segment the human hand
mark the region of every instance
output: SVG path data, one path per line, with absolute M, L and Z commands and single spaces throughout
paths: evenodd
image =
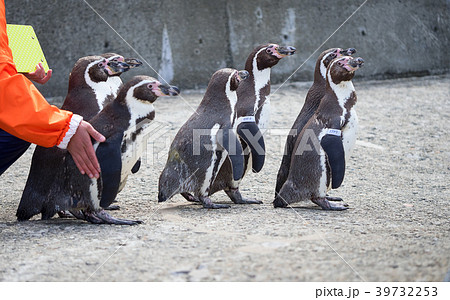
M 78 127 L 75 133 L 70 140 L 67 149 L 71 155 L 76 165 L 82 174 L 87 174 L 91 178 L 99 178 L 100 168 L 91 140 L 91 137 L 95 139 L 96 141 L 101 142 L 105 142 L 105 137 L 93 128 L 92 125 L 85 121 L 82 121 Z
M 36 70 L 33 72 L 23 74 L 29 79 L 33 81 L 41 84 L 45 84 L 51 77 L 52 73 L 52 71 L 50 68 L 46 74 L 43 66 L 42 63 L 40 63 L 36 66 Z

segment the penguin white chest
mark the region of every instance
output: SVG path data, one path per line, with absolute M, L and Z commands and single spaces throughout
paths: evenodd
M 139 132 L 136 132 L 136 128 L 128 129 L 124 134 L 121 147 L 123 151 L 121 155 L 122 164 L 121 175 L 121 182 L 125 180 L 131 173 L 131 171 L 136 162 L 141 158 L 145 150 L 146 145 L 145 142 L 145 137 L 148 133 L 147 134 L 146 130 L 149 126 L 149 122 L 144 124 L 139 125 Z
M 263 134 L 267 128 L 268 129 L 269 124 L 270 120 L 270 100 L 269 95 L 268 95 L 262 107 L 261 108 L 260 118 L 259 119 L 258 126 L 262 132 Z
M 149 119 L 145 119 L 145 117 L 150 115 L 155 110 L 152 104 L 142 102 L 133 97 L 129 96 L 127 98 L 127 103 L 131 116 L 128 129 L 124 133 L 122 141 L 121 150 L 122 169 L 121 170 L 121 186 L 123 186 L 125 180 L 131 173 L 131 171 L 136 162 L 141 158 L 145 150 L 146 145 L 146 141 L 145 137 L 149 135 L 150 124 L 151 120 Z M 143 119 L 140 123 L 137 121 Z
M 256 61 L 254 61 L 253 68 L 254 80 L 255 92 L 254 115 L 257 115 L 260 110 L 259 119 L 257 124 L 261 131 L 268 128 L 270 115 L 270 96 L 267 90 L 270 91 L 270 67 L 262 70 L 258 70 L 257 66 Z M 264 94 L 267 93 L 267 95 Z
M 345 158 L 347 162 L 355 145 L 358 126 L 358 120 L 356 112 L 354 108 L 353 107 L 350 111 L 350 116 L 347 123 L 342 129 L 342 133 L 343 145 L 345 154 Z
M 211 129 L 210 133 L 211 147 L 210 152 L 211 150 L 211 156 L 209 165 L 205 172 L 205 175 L 204 180 L 201 187 L 200 192 L 202 195 L 206 196 L 209 188 L 214 181 L 216 174 L 216 172 L 214 172 L 214 167 L 216 163 L 217 159 L 216 150 L 218 149 L 217 144 L 217 139 L 216 137 L 218 132 L 220 128 L 220 125 L 216 123 Z M 224 161 L 226 155 L 222 155 L 222 157 L 219 163 L 217 170 L 219 170 Z
M 86 72 L 84 77 L 87 84 L 92 90 L 96 97 L 97 103 L 99 107 L 99 110 L 102 110 L 108 97 L 112 97 L 113 98 L 117 97 L 117 93 L 122 83 L 121 79 L 118 77 L 110 77 L 105 81 L 99 82 L 95 82 L 90 78 L 89 73 Z
M 341 128 L 342 134 L 342 139 L 345 155 L 346 161 L 350 156 L 351 152 L 355 145 L 356 139 L 356 133 L 358 125 L 358 121 L 357 117 L 356 112 L 353 105 L 348 112 L 345 106 L 346 103 L 351 97 L 355 90 L 353 85 L 351 81 L 345 81 L 337 85 L 333 84 L 330 84 L 334 92 L 337 97 L 339 105 L 342 109 L 342 113 L 340 117 L 341 121 L 341 127 L 345 121 L 347 113 L 351 114 L 350 115 L 345 125 Z
M 330 180 L 328 186 L 327 183 L 329 174 L 327 168 L 327 156 L 325 152 L 321 146 L 318 155 L 319 153 L 319 169 L 320 175 L 318 193 L 319 197 L 325 197 L 327 192 L 331 189 L 331 182 Z M 327 134 L 328 130 L 328 129 L 324 128 L 326 129 L 322 129 L 317 138 L 318 138 L 319 143 L 321 141 L 323 137 Z

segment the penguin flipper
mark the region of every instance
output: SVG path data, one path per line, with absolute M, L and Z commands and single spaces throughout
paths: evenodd
M 332 178 L 332 188 L 335 189 L 339 187 L 342 183 L 344 178 L 345 172 L 345 154 L 341 136 L 327 134 L 322 137 L 321 143 L 321 147 L 323 148 L 327 155 L 331 170 Z
M 221 142 L 219 138 L 219 144 L 228 152 L 228 156 L 231 162 L 233 174 L 233 179 L 236 181 L 240 180 L 244 174 L 244 159 L 242 146 L 237 137 L 231 129 L 227 128 L 223 130 L 223 138 Z
M 108 138 L 104 143 L 100 143 L 96 151 L 97 157 L 101 167 L 101 175 L 103 187 L 102 189 L 100 205 L 102 207 L 108 207 L 115 199 L 119 190 L 121 178 L 122 161 L 121 154 L 121 146 L 123 134 L 117 135 Z
M 139 158 L 137 162 L 134 165 L 131 170 L 132 173 L 134 174 L 139 171 L 141 164 L 141 158 Z
M 251 149 L 252 159 L 252 169 L 255 173 L 259 172 L 262 168 L 264 164 L 265 158 L 265 145 L 264 140 L 262 134 L 259 129 L 258 125 L 254 122 L 243 122 L 238 125 L 237 130 L 239 137 L 243 139 Z

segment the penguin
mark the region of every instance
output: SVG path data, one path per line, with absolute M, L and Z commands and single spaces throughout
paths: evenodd
M 352 81 L 355 71 L 361 67 L 364 62 L 362 58 L 353 58 L 348 55 L 332 60 L 327 69 L 326 74 L 327 80 L 325 94 L 320 101 L 319 106 L 297 137 L 290 163 L 290 169 L 287 179 L 276 196 L 273 202 L 274 207 L 285 207 L 292 203 L 306 200 L 310 200 L 325 210 L 344 210 L 348 208 L 346 204 L 329 201 L 326 197 L 327 190 L 339 188 L 344 178 L 345 170 L 345 164 L 356 141 L 357 117 L 354 107 L 357 99 Z
M 143 63 L 134 58 L 126 58 L 115 53 L 104 53 L 106 54 L 88 56 L 80 58 L 75 64 L 70 74 L 68 92 L 61 108 L 82 116 L 84 120 L 88 121 L 98 114 L 105 104 L 110 102 L 117 97 L 118 90 L 122 86 L 122 82 L 119 76 L 130 69 L 141 65 Z M 32 166 L 37 165 L 32 169 L 37 170 L 28 176 L 36 176 L 37 180 L 42 176 L 47 176 L 41 173 L 40 167 L 48 163 L 48 161 L 57 161 L 58 154 L 60 150 L 56 147 L 49 149 L 37 145 L 32 157 Z M 60 217 L 68 217 L 72 215 L 65 212 L 59 212 Z M 136 173 L 140 165 L 140 160 L 137 160 L 135 168 Z M 108 209 L 119 209 L 119 206 L 112 206 Z M 45 193 L 46 186 L 43 186 L 41 193 Z
M 280 46 L 276 44 L 265 44 L 255 48 L 248 57 L 245 64 L 245 68 L 249 73 L 249 78 L 240 84 L 237 91 L 238 102 L 236 106 L 236 123 L 239 124 L 243 121 L 255 123 L 262 133 L 268 128 L 270 113 L 270 78 L 271 68 L 277 64 L 283 57 L 290 56 L 294 54 L 296 50 L 293 46 Z M 240 181 L 233 180 L 231 173 L 231 167 L 227 159 L 220 169 L 211 191 L 212 194 L 222 189 L 235 204 L 261 204 L 263 201 L 252 199 L 247 199 L 242 196 L 239 190 Z M 255 151 L 249 151 L 247 143 L 241 139 L 242 146 L 246 154 L 244 164 L 244 176 L 253 164 L 252 161 L 258 157 L 262 160 L 264 153 L 255 156 Z M 257 141 L 260 137 L 254 135 L 250 136 L 255 144 L 257 148 Z M 251 168 L 256 173 L 262 169 Z M 262 165 L 258 163 L 255 165 Z
M 201 202 L 204 208 L 230 208 L 228 204 L 215 204 L 209 197 L 211 193 L 211 187 L 221 166 L 225 161 L 229 161 L 232 178 L 237 181 L 243 176 L 244 168 L 244 159 L 243 150 L 238 137 L 248 141 L 245 133 L 250 132 L 256 135 L 260 134 L 259 129 L 254 121 L 236 124 L 236 107 L 239 100 L 237 94 L 238 87 L 250 77 L 248 72 L 244 70 L 240 71 L 233 69 L 225 68 L 215 72 L 211 78 L 204 96 L 195 113 L 185 122 L 176 135 L 171 145 L 166 164 L 159 178 L 158 202 L 163 202 L 177 194 L 181 194 L 186 198 L 190 197 Z M 264 162 L 264 157 L 260 158 L 260 153 L 255 153 L 254 168 L 261 169 Z M 264 150 L 264 142 L 261 138 L 256 145 Z M 255 147 L 256 144 L 251 143 L 249 147 Z
M 135 76 L 120 89 L 117 98 L 105 106 L 101 112 L 89 121 L 95 129 L 105 136 L 106 142 L 93 144 L 102 170 L 108 170 L 108 176 L 101 175 L 98 179 L 91 179 L 79 172 L 70 154 L 65 150 L 60 150 L 56 153 L 59 163 L 51 161 L 41 166 L 42 170 L 41 174 L 50 174 L 43 177 L 29 176 L 16 215 L 19 221 L 27 220 L 37 214 L 42 213 L 42 219 L 49 219 L 58 211 L 64 210 L 75 211 L 74 215 L 78 217 L 80 211 L 86 221 L 93 223 L 102 224 L 135 225 L 141 221 L 117 219 L 105 212 L 102 207 L 108 207 L 117 195 L 123 174 L 131 173 L 132 164 L 126 163 L 127 149 L 140 149 L 139 145 L 144 140 L 145 130 L 155 115 L 153 103 L 158 97 L 167 95 L 174 96 L 179 95 L 179 88 L 172 86 L 162 85 L 158 80 L 148 76 Z M 42 185 L 47 187 L 45 194 L 40 194 Z M 35 166 L 31 165 L 30 176 L 36 171 Z
M 134 58 L 126 59 L 124 57 L 114 53 L 106 53 L 100 56 L 88 56 L 80 58 L 75 64 L 70 74 L 68 92 L 61 109 L 68 110 L 82 116 L 84 120 L 88 121 L 102 110 L 103 106 L 117 97 L 117 93 L 122 84 L 122 82 L 119 76 L 130 69 L 142 65 L 142 62 Z
M 353 48 L 344 49 L 338 48 L 332 48 L 322 52 L 317 59 L 315 67 L 313 84 L 308 91 L 304 104 L 300 112 L 292 126 L 292 128 L 286 140 L 285 148 L 281 164 L 277 176 L 277 180 L 275 190 L 275 197 L 286 180 L 289 173 L 289 168 L 291 159 L 291 155 L 297 136 L 302 130 L 305 125 L 312 116 L 318 107 L 322 98 L 325 94 L 326 86 L 326 71 L 329 64 L 333 59 L 345 56 L 352 56 L 357 50 Z M 330 199 L 339 200 L 339 198 L 333 198 L 329 197 Z
M 94 116 L 99 113 L 105 102 L 109 101 L 117 96 L 117 91 L 123 82 L 117 76 L 130 69 L 129 65 L 121 60 L 121 56 L 113 53 L 106 53 L 106 57 L 100 56 L 88 56 L 80 58 L 75 64 L 70 74 L 68 92 L 62 108 L 73 112 L 82 116 L 85 120 L 89 120 Z M 55 173 L 45 171 L 50 163 L 54 168 L 58 168 L 62 161 L 61 149 L 56 147 L 50 148 L 45 148 L 40 146 L 36 146 L 32 159 L 30 171 L 27 182 L 33 183 L 41 181 L 44 177 L 51 182 L 54 180 Z M 39 195 L 45 199 L 50 192 L 47 185 L 31 184 L 32 188 L 27 185 L 26 186 L 23 194 L 33 193 Z M 62 217 L 68 217 L 72 215 L 62 211 L 57 213 Z M 31 188 L 30 192 L 26 189 Z

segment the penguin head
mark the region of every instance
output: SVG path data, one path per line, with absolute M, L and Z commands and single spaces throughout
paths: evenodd
M 116 61 L 101 57 L 102 56 L 88 56 L 79 59 L 72 70 L 70 80 L 74 80 L 76 81 L 82 78 L 86 81 L 92 81 L 96 83 L 109 80 L 107 79 L 113 76 L 117 76 L 126 71 L 130 68 L 128 64 L 124 62 Z M 80 72 L 85 75 L 80 77 Z
M 209 82 L 207 87 L 206 92 L 203 98 L 205 102 L 214 101 L 216 104 L 219 99 L 225 99 L 231 97 L 235 97 L 236 91 L 242 81 L 249 77 L 249 72 L 245 70 L 239 71 L 235 69 L 229 68 L 224 68 L 215 72 L 212 76 Z M 228 104 L 229 99 L 226 101 Z
M 246 64 L 246 70 L 252 71 L 256 61 L 256 66 L 258 70 L 262 70 L 267 68 L 271 68 L 279 62 L 279 60 L 286 56 L 294 55 L 296 48 L 291 46 L 281 46 L 277 44 L 267 44 L 265 45 L 261 45 L 255 48 L 248 58 Z
M 354 48 L 349 48 L 345 49 L 339 48 L 332 48 L 324 51 L 320 54 L 317 62 L 319 65 L 321 77 L 322 76 L 325 80 L 326 76 L 326 70 L 329 65 L 333 59 L 338 58 L 344 56 L 349 56 L 353 55 L 356 51 L 356 49 Z
M 130 67 L 128 68 L 133 68 L 141 66 L 143 64 L 142 61 L 139 60 L 135 58 L 125 58 L 121 55 L 114 53 L 105 53 L 101 55 L 101 56 L 113 62 L 124 62 Z
M 364 62 L 363 58 L 357 57 L 359 58 L 354 58 L 350 56 L 344 56 L 339 58 L 334 59 L 330 64 L 327 70 L 328 80 L 332 80 L 333 84 L 338 84 L 344 81 L 348 81 L 352 79 L 356 70 L 363 66 Z
M 236 91 L 241 81 L 242 81 L 248 78 L 249 76 L 249 72 L 245 70 L 237 71 L 238 70 L 233 70 L 233 72 L 229 75 L 230 81 L 230 90 L 232 91 Z
M 175 96 L 179 95 L 180 91 L 178 87 L 174 86 L 166 85 L 162 84 L 154 78 L 149 76 L 142 76 L 135 76 L 128 82 L 125 85 L 122 89 L 121 92 L 123 91 L 132 96 L 133 98 L 143 102 L 153 103 L 158 97 L 165 96 Z
M 118 76 L 127 71 L 130 69 L 130 66 L 126 63 L 125 62 L 113 59 L 103 59 L 102 61 L 98 62 L 98 67 L 104 71 L 109 77 L 114 76 Z
M 70 74 L 69 83 L 69 90 L 71 86 L 72 87 L 78 86 L 84 82 L 89 84 L 90 81 L 95 83 L 107 81 L 109 77 L 119 74 L 124 71 L 130 68 L 124 63 L 119 62 L 110 64 L 109 60 L 100 56 L 87 56 L 79 59 L 75 64 Z

